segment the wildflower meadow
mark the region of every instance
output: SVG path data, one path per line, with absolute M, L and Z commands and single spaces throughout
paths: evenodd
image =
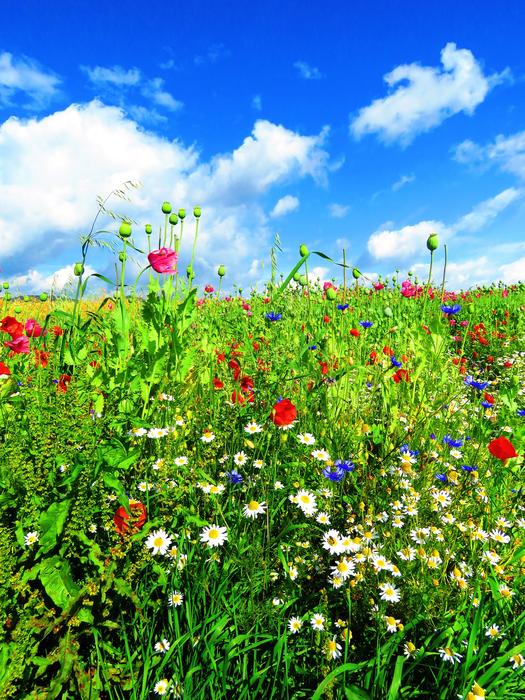
M 428 278 L 416 279 L 409 270 L 369 281 L 343 254 L 337 260 L 301 245 L 294 268 L 279 275 L 280 240 L 275 237 L 265 288 L 246 290 L 230 284 L 218 250 L 216 276 L 198 280 L 193 272 L 206 210 L 183 210 L 163 202 L 156 224 L 137 223 L 111 210 L 109 197 L 100 203 L 91 231 L 83 237 L 71 295 L 21 297 L 4 282 L 0 303 L 0 698 L 133 699 L 168 697 L 196 700 L 243 699 L 524 699 L 525 689 L 525 283 L 450 291 L 446 283 L 447 252 L 435 234 L 427 239 Z M 91 249 L 103 245 L 115 260 L 115 278 L 85 272 Z M 318 280 L 308 271 L 319 258 L 333 270 L 333 282 Z M 183 254 L 180 242 L 190 239 L 192 255 Z M 124 198 L 129 184 L 111 194 Z M 105 284 L 106 294 L 90 291 Z

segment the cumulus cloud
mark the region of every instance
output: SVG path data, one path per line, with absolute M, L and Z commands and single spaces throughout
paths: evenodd
M 455 290 L 466 289 L 477 286 L 488 285 L 495 280 L 500 280 L 506 284 L 512 284 L 525 280 L 525 256 L 508 263 L 495 260 L 493 256 L 483 255 L 475 258 L 460 262 L 449 262 L 446 271 L 446 288 Z M 422 278 L 428 274 L 428 263 L 419 263 L 411 267 L 415 274 Z M 433 284 L 441 284 L 441 270 L 433 276 Z
M 336 203 L 332 203 L 328 205 L 329 213 L 331 217 L 336 218 L 344 218 L 350 209 L 350 205 L 344 205 Z
M 300 75 L 303 79 L 310 80 L 314 80 L 321 79 L 323 76 L 317 67 L 311 66 L 306 62 L 297 60 L 294 64 L 294 66 L 298 71 Z
M 454 157 L 459 163 L 487 166 L 495 165 L 504 171 L 512 174 L 521 179 L 525 179 L 525 130 L 509 136 L 498 135 L 494 142 L 481 146 L 469 140 L 465 140 L 454 149 Z
M 273 218 L 277 218 L 284 215 L 289 213 L 298 209 L 300 203 L 298 198 L 294 196 L 290 195 L 286 195 L 280 198 L 274 207 L 270 215 Z
M 265 246 L 272 235 L 259 197 L 279 184 L 308 176 L 322 182 L 328 166 L 328 154 L 323 148 L 325 132 L 312 136 L 304 136 L 268 121 L 257 121 L 250 135 L 234 151 L 218 155 L 208 161 L 201 161 L 195 149 L 144 130 L 121 109 L 94 100 L 86 105 L 74 105 L 43 118 L 23 120 L 12 117 L 0 125 L 0 162 L 10 162 L 10 168 L 2 172 L 0 180 L 0 262 L 5 276 L 25 275 L 28 269 L 37 270 L 60 253 L 71 260 L 77 259 L 79 235 L 87 232 L 97 208 L 94 200 L 127 180 L 142 181 L 144 188 L 133 194 L 132 204 L 112 200 L 109 205 L 141 222 L 159 222 L 161 201 L 170 200 L 177 207 L 198 204 L 203 208 L 196 261 L 204 269 L 215 270 L 218 263 L 231 264 L 231 271 L 248 278 L 251 260 L 263 258 L 267 253 Z M 191 253 L 192 233 L 184 233 L 183 257 Z M 137 243 L 144 244 L 142 224 L 133 228 Z M 112 261 L 111 252 L 94 250 L 106 261 Z M 185 231 L 192 225 L 188 216 Z M 117 226 L 110 223 L 109 229 L 116 231 Z
M 40 272 L 34 269 L 30 269 L 25 273 L 18 275 L 11 276 L 9 280 L 11 291 L 16 294 L 20 291 L 27 293 L 38 293 L 44 291 L 48 292 L 52 291 L 56 293 L 62 292 L 67 288 L 73 286 L 76 279 L 73 269 L 73 264 L 61 268 L 47 275 Z M 95 272 L 95 269 L 86 264 L 85 268 L 84 279 L 88 276 Z
M 21 93 L 30 98 L 30 101 L 22 106 L 28 109 L 40 109 L 47 105 L 51 99 L 58 97 L 60 93 L 59 86 L 63 80 L 49 70 L 44 70 L 37 61 L 25 56 L 18 58 L 7 52 L 1 52 L 0 57 L 0 106 L 11 106 L 17 93 Z
M 493 220 L 501 212 L 514 202 L 524 196 L 525 190 L 513 188 L 508 188 L 494 197 L 481 202 L 451 225 L 447 225 L 440 221 L 434 220 L 424 221 L 397 229 L 383 228 L 375 232 L 370 237 L 367 245 L 369 253 L 377 260 L 385 260 L 389 259 L 404 260 L 416 255 L 423 249 L 429 234 L 435 232 L 440 236 L 444 243 L 458 233 L 478 231 Z
M 438 126 L 446 119 L 461 112 L 471 116 L 478 105 L 482 103 L 491 88 L 508 76 L 508 72 L 486 76 L 470 50 L 457 48 L 456 44 L 449 42 L 441 52 L 442 68 L 423 66 L 416 63 L 399 65 L 383 77 L 391 92 L 386 97 L 377 99 L 360 110 L 356 118 L 352 120 L 350 127 L 352 133 L 357 139 L 369 133 L 376 133 L 386 143 L 397 141 L 407 146 L 417 135 Z

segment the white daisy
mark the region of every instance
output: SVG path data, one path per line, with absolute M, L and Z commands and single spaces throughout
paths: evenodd
M 330 518 L 328 514 L 324 512 L 319 512 L 316 517 L 316 521 L 321 524 L 325 525 L 329 525 L 330 523 Z
M 238 466 L 242 466 L 246 463 L 248 458 L 247 457 L 244 451 L 240 451 L 234 455 L 233 460 L 237 467 Z
M 254 434 L 262 432 L 262 426 L 252 421 L 247 424 L 244 429 L 245 431 L 246 432 L 250 434 Z
M 293 617 L 288 621 L 288 625 L 289 631 L 293 634 L 297 634 L 301 629 L 303 624 L 302 620 L 298 617 Z
M 296 498 L 295 502 L 303 512 L 307 515 L 312 515 L 317 511 L 316 499 L 314 495 L 310 492 L 306 490 L 302 489 L 297 492 L 295 498 Z
M 154 555 L 159 554 L 164 555 L 172 541 L 172 539 L 163 529 L 152 532 L 145 542 L 146 547 L 152 549 L 152 554 Z
M 175 458 L 174 462 L 176 466 L 183 466 L 188 464 L 188 458 L 185 456 L 179 456 Z
M 213 547 L 222 546 L 228 538 L 227 533 L 226 527 L 221 527 L 217 525 L 212 525 L 207 527 L 202 530 L 200 538 L 201 542 L 206 543 L 209 547 Z
M 202 435 L 200 439 L 205 443 L 211 443 L 215 438 L 215 437 L 214 433 L 210 430 L 205 430 Z
M 461 662 L 462 657 L 459 653 L 455 652 L 449 647 L 439 649 L 439 654 L 442 660 L 449 662 L 453 664 Z
M 27 533 L 24 537 L 24 542 L 25 546 L 31 546 L 38 542 L 39 540 L 39 536 L 38 532 L 34 531 L 32 531 Z
M 383 583 L 379 585 L 381 593 L 380 598 L 388 602 L 399 602 L 400 598 L 400 594 L 399 589 L 395 588 L 392 584 L 388 583 Z
M 156 643 L 155 642 L 154 648 L 157 653 L 165 653 L 169 650 L 171 645 L 170 644 L 167 639 L 162 639 L 162 640 Z
M 311 455 L 312 457 L 320 461 L 326 462 L 331 459 L 329 454 L 326 450 L 322 449 L 312 450 Z
M 325 647 L 326 652 L 327 656 L 333 659 L 336 659 L 342 656 L 342 647 L 336 640 L 335 635 L 333 638 L 328 640 Z
M 267 507 L 265 502 L 258 502 L 252 499 L 249 503 L 244 505 L 243 512 L 244 516 L 248 518 L 255 519 L 260 515 L 266 512 Z
M 179 591 L 173 590 L 168 596 L 168 605 L 172 607 L 177 607 L 181 606 L 184 600 L 184 595 Z
M 309 433 L 303 433 L 305 434 L 301 434 L 297 435 L 297 438 L 302 444 L 311 446 L 315 444 L 315 439 L 313 435 Z
M 315 613 L 312 617 L 310 621 L 311 626 L 315 630 L 320 631 L 324 630 L 325 618 L 322 614 Z
M 155 684 L 154 689 L 154 693 L 158 695 L 164 695 L 168 692 L 169 686 L 169 681 L 166 679 L 162 679 Z

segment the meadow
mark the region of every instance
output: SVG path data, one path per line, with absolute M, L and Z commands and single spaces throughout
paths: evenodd
M 279 241 L 273 243 L 268 283 L 262 293 L 229 286 L 228 271 L 218 259 L 216 279 L 196 280 L 193 274 L 201 210 L 175 212 L 164 202 L 161 227 L 146 226 L 147 251 L 133 241 L 138 225 L 109 211 L 103 201 L 74 269 L 76 286 L 69 297 L 17 298 L 4 283 L 0 332 L 0 698 L 138 699 L 167 696 L 200 699 L 480 699 L 518 700 L 525 697 L 525 284 L 498 284 L 458 293 L 407 274 L 369 281 L 354 267 L 301 246 L 295 267 L 284 277 L 278 275 Z M 85 275 L 87 259 L 94 245 L 105 245 L 115 257 L 115 279 Z M 335 281 L 322 283 L 307 272 L 317 258 L 332 266 Z M 436 236 L 430 236 L 424 251 L 435 271 L 443 249 Z M 110 287 L 107 296 L 89 299 L 89 284 L 97 279 Z M 125 272 L 130 256 L 141 261 L 140 280 Z M 107 231 L 96 231 L 97 217 L 109 215 L 113 222 Z M 183 254 L 181 240 L 192 239 L 192 256 Z

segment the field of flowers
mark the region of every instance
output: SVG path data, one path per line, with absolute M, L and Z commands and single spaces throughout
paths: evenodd
M 525 698 L 525 285 L 495 285 L 457 294 L 407 275 L 369 282 L 352 265 L 332 264 L 339 283 L 322 283 L 307 274 L 315 254 L 302 245 L 297 264 L 285 279 L 276 280 L 277 246 L 272 250 L 272 277 L 263 293 L 228 288 L 228 271 L 220 264 L 216 279 L 195 281 L 193 271 L 201 212 L 196 206 L 191 226 L 183 209 L 175 214 L 165 201 L 159 237 L 147 224 L 148 251 L 137 247 L 129 220 L 118 221 L 109 235 L 118 263 L 116 280 L 97 275 L 114 290 L 98 301 L 87 300 L 86 256 L 101 237 L 94 229 L 83 241 L 75 298 L 14 298 L 4 283 L 0 337 L 0 698 L 138 699 L 164 696 L 207 700 L 233 698 L 450 699 Z M 141 260 L 147 296 L 125 274 L 129 255 Z M 436 265 L 440 242 L 434 234 L 427 243 L 430 264 Z M 192 255 L 185 261 L 180 240 L 193 235 Z

